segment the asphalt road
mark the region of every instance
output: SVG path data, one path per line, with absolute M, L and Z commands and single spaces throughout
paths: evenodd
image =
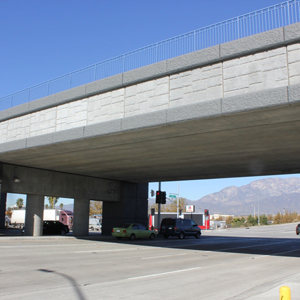
M 131 242 L 126 240 L 118 241 L 110 237 L 92 236 L 88 239 L 77 239 L 71 236 L 59 237 L 0 237 L 0 299 L 31 299 L 78 299 L 82 300 L 103 299 L 232 299 L 240 300 L 279 299 L 279 288 L 285 285 L 291 288 L 292 300 L 300 300 L 300 236 L 296 236 L 295 231 L 296 224 L 288 224 L 246 229 L 230 229 L 210 231 L 204 231 L 199 241 L 192 237 L 181 240 L 176 238 L 135 241 Z

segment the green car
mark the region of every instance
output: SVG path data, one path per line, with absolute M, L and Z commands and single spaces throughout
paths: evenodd
M 148 238 L 152 241 L 156 236 L 156 232 L 152 230 L 147 229 L 146 227 L 140 224 L 136 223 L 126 223 L 128 224 L 124 224 L 124 226 L 120 227 L 114 227 L 112 230 L 112 236 L 116 237 L 118 239 L 124 238 L 128 238 L 132 240 L 143 238 Z

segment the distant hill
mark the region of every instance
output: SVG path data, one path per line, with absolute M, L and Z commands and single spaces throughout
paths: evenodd
M 74 205 L 72 204 L 68 204 L 63 206 L 63 210 L 69 210 L 73 211 L 73 209 Z M 56 209 L 60 209 L 60 206 L 58 205 L 55 206 Z
M 300 212 L 300 178 L 293 177 L 285 179 L 277 178 L 270 178 L 253 181 L 249 184 L 240 187 L 232 186 L 223 189 L 219 192 L 207 195 L 196 201 L 189 201 L 189 204 L 194 204 L 197 210 L 209 209 L 211 213 L 242 215 L 254 214 L 254 206 L 255 204 L 256 214 L 258 210 L 258 202 L 260 214 L 275 214 L 278 212 L 283 212 L 284 210 L 294 212 L 292 211 Z

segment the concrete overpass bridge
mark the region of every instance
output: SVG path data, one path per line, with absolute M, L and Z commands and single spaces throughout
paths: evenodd
M 109 233 L 112 226 L 129 221 L 147 222 L 148 182 L 296 173 L 300 172 L 300 75 L 300 22 L 291 25 L 215 46 L 123 73 L 17 106 L 0 112 L 0 151 L 2 190 L 2 213 L 7 192 L 27 194 L 26 235 L 40 235 L 44 195 L 74 198 L 74 235 L 88 235 L 89 200 L 104 200 L 103 225 L 104 233 Z

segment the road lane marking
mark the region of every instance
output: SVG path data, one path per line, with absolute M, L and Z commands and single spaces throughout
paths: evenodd
M 185 254 L 181 254 L 167 255 L 161 256 L 149 257 L 140 258 L 144 260 L 151 259 L 163 258 L 170 257 L 181 256 L 186 255 L 188 254 L 183 253 Z
M 115 249 L 99 250 L 92 250 L 80 251 L 72 252 L 77 254 L 80 253 L 93 253 L 98 252 L 96 253 L 100 252 L 98 253 L 105 252 L 111 252 L 124 251 L 128 251 L 137 250 L 140 248 L 132 248 L 128 249 Z
M 251 248 L 259 246 L 267 246 L 269 245 L 284 244 L 288 242 L 284 241 L 282 242 L 280 242 L 270 243 L 258 245 L 258 244 L 246 246 L 241 247 L 227 248 L 220 249 L 216 249 L 216 251 L 220 251 L 233 250 L 240 249 Z
M 257 256 L 250 258 L 253 259 L 263 258 L 265 257 L 277 255 L 284 254 L 288 253 L 293 252 L 299 251 L 299 249 L 295 249 L 291 250 L 282 252 L 278 252 L 266 255 Z
M 88 246 L 92 245 L 91 243 L 89 244 L 48 244 L 28 245 L 1 245 L 0 248 L 18 248 L 16 249 L 23 248 L 32 248 L 49 247 L 61 247 L 82 246 Z
M 146 278 L 160 276 L 168 275 L 177 273 L 191 271 L 196 270 L 201 268 L 203 267 L 194 267 L 196 268 L 191 268 L 179 270 L 172 271 L 168 272 L 153 274 L 141 276 L 128 278 L 128 280 L 133 280 Z

